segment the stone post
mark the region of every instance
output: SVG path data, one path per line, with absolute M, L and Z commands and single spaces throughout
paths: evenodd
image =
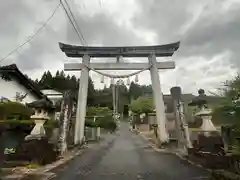
M 78 101 L 77 106 L 76 121 L 75 126 L 75 130 L 74 143 L 76 144 L 83 143 L 84 135 L 85 121 L 86 111 L 87 99 L 88 89 L 89 71 L 88 66 L 90 62 L 90 56 L 86 55 L 84 55 L 82 59 L 84 65 L 87 65 L 83 68 L 82 68 L 79 86 Z
M 176 127 L 176 131 L 178 142 L 178 148 L 182 148 L 184 147 L 183 140 L 181 125 L 180 117 L 178 112 L 177 107 L 179 103 L 181 96 L 180 98 L 181 94 L 181 90 L 180 87 L 172 87 L 170 90 L 173 102 L 173 105 L 175 117 Z
M 185 150 L 186 153 L 187 149 L 188 148 L 192 148 L 192 144 L 190 140 L 189 130 L 188 129 L 188 125 L 186 121 L 184 109 L 184 103 L 182 102 L 181 95 L 181 88 L 179 87 L 174 87 L 170 90 L 173 100 L 174 104 L 174 108 L 176 120 L 176 126 L 178 138 L 178 147 Z
M 162 94 L 160 81 L 157 67 L 156 65 L 157 63 L 155 54 L 151 54 L 148 58 L 149 60 L 149 64 L 151 64 L 150 70 L 152 85 L 153 91 L 153 95 L 154 103 L 156 108 L 156 112 L 157 120 L 159 131 L 159 139 L 161 143 L 164 143 L 169 141 L 168 133 L 166 129 L 166 121 L 165 108 L 163 100 L 163 94 Z
M 64 93 L 63 99 L 61 107 L 60 118 L 60 152 L 63 153 L 67 151 L 67 139 L 69 131 L 71 118 L 72 118 L 73 104 L 73 99 L 72 95 L 70 91 Z

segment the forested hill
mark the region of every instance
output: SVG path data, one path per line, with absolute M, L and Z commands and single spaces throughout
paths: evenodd
M 74 76 L 67 75 L 62 71 L 57 71 L 56 74 L 53 74 L 49 71 L 45 71 L 41 78 L 34 81 L 30 79 L 32 81 L 41 89 L 54 89 L 58 91 L 63 92 L 67 90 L 71 90 L 74 94 L 76 98 L 78 93 L 79 79 L 75 77 L 77 76 L 72 75 Z M 129 104 L 130 100 L 133 99 L 137 99 L 139 96 L 146 95 L 152 96 L 152 87 L 150 84 L 149 86 L 143 85 L 139 85 L 133 82 L 128 87 L 125 85 L 119 85 L 119 90 L 120 94 L 119 97 L 120 101 L 119 103 L 120 111 L 122 111 L 125 104 Z M 88 106 L 107 106 L 111 108 L 112 108 L 112 92 L 111 87 L 106 87 L 105 85 L 104 89 L 98 90 L 94 88 L 94 86 L 93 82 L 90 77 L 88 89 Z

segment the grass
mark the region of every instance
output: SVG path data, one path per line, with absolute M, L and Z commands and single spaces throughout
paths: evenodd
M 192 132 L 198 132 L 202 130 L 199 128 L 187 128 Z M 215 126 L 217 130 L 221 130 L 221 126 Z
M 33 121 L 32 119 L 26 120 L 13 120 L 7 119 L 9 120 L 0 120 L 0 125 L 10 124 L 23 125 L 35 125 L 34 119 Z M 57 122 L 53 120 L 47 120 L 44 125 L 44 127 L 52 127 L 57 126 Z
M 0 124 L 34 124 L 34 121 L 32 120 L 0 120 Z
M 41 167 L 41 165 L 35 163 L 31 163 L 25 166 L 27 167 L 25 168 L 30 169 L 37 169 Z

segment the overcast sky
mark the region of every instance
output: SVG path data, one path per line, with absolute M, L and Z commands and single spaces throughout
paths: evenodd
M 181 41 L 180 47 L 173 57 L 158 60 L 175 60 L 177 67 L 173 70 L 159 71 L 162 87 L 164 93 L 169 93 L 169 88 L 176 85 L 180 85 L 185 93 L 196 93 L 197 89 L 203 88 L 207 91 L 215 91 L 216 88 L 220 87 L 222 82 L 232 77 L 238 72 L 240 65 L 240 0 L 120 0 L 68 0 L 75 15 L 82 32 L 88 45 L 111 46 L 140 45 L 152 45 L 169 43 Z M 64 62 L 80 62 L 80 59 L 72 59 L 68 58 L 59 49 L 58 42 L 74 44 L 81 44 L 62 9 L 59 9 L 53 18 L 49 23 L 38 35 L 35 39 L 0 64 L 3 65 L 16 63 L 21 70 L 33 78 L 39 78 L 45 69 L 54 72 L 58 69 L 63 69 Z M 59 2 L 59 0 L 6 0 L 1 2 L 0 9 L 0 57 L 3 57 L 31 36 L 46 20 L 51 14 Z M 140 84 L 151 84 L 149 72 L 144 72 L 139 75 Z M 104 86 L 100 82 L 100 76 L 94 73 L 90 73 L 98 89 Z M 147 59 L 122 59 L 125 61 L 143 61 L 147 62 Z M 116 74 L 125 74 L 130 72 L 110 72 Z M 111 82 L 107 78 L 106 83 Z M 80 75 L 80 72 L 74 74 Z

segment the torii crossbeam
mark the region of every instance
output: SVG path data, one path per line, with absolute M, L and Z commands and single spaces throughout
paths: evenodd
M 84 128 L 86 112 L 87 96 L 88 86 L 89 72 L 89 68 L 97 70 L 139 70 L 143 69 L 147 67 L 151 64 L 150 69 L 153 91 L 153 95 L 154 101 L 156 108 L 157 121 L 159 129 L 159 137 L 161 142 L 165 142 L 168 138 L 165 123 L 166 125 L 166 120 L 165 111 L 159 76 L 158 69 L 174 69 L 176 64 L 172 61 L 162 62 L 156 62 L 156 57 L 161 57 L 172 56 L 179 47 L 181 42 L 178 42 L 169 44 L 153 46 L 137 46 L 115 47 L 102 47 L 80 46 L 71 45 L 59 43 L 60 49 L 69 57 L 82 57 L 82 63 L 65 64 L 64 69 L 68 71 L 77 71 L 81 70 L 80 84 L 79 86 L 78 103 L 76 120 L 75 129 L 75 136 L 74 140 L 75 144 L 82 143 L 84 136 Z M 90 58 L 93 57 L 107 58 L 108 57 L 120 57 L 118 56 L 127 57 L 148 57 L 149 63 L 90 63 Z

